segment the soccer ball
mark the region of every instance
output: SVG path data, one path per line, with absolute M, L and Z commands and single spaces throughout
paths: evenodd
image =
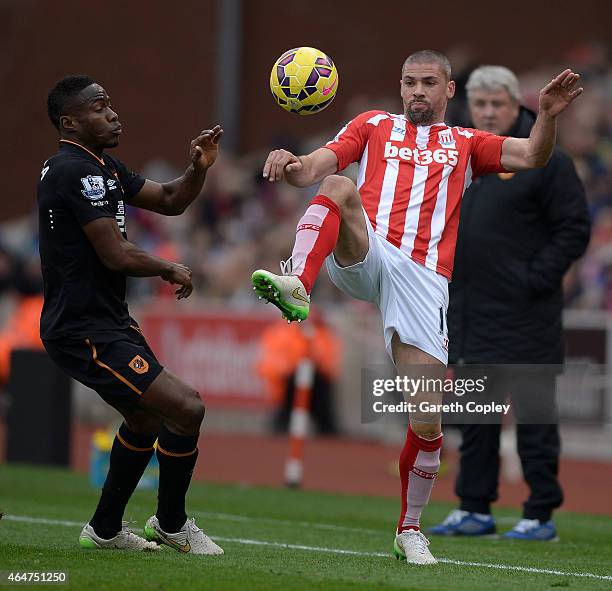
M 272 94 L 279 105 L 287 111 L 301 115 L 309 115 L 320 111 L 328 106 L 333 100 L 336 94 L 338 86 L 338 72 L 332 60 L 324 53 L 314 48 L 308 47 L 301 47 L 288 50 L 280 56 L 273 66 L 270 77 L 270 86 Z

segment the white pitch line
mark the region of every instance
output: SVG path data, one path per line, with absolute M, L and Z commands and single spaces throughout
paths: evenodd
M 212 512 L 192 511 L 192 515 L 213 519 L 217 519 L 223 521 L 230 521 L 248 523 L 257 522 L 284 525 L 293 526 L 299 525 L 300 526 L 318 529 L 374 534 L 385 534 L 384 530 L 369 528 L 361 528 L 316 522 L 302 521 L 295 521 L 275 518 L 259 517 L 254 517 Z
M 593 573 L 571 572 L 513 565 L 465 561 L 443 558 L 436 558 L 440 563 L 464 566 L 538 574 L 596 579 L 601 580 L 612 580 L 612 575 L 600 575 Z M 374 552 L 367 552 L 336 548 L 312 546 L 238 538 L 211 536 L 214 540 L 240 544 L 273 547 L 287 549 L 320 552 L 343 555 L 353 555 L 357 556 L 389 558 L 390 553 Z M 83 527 L 81 522 L 11 515 L 4 515 L 2 519 L 19 522 L 44 524 L 49 525 L 58 525 L 70 527 Z
M 540 574 L 547 574 L 563 576 L 570 576 L 592 578 L 606 580 L 612 580 L 612 575 L 599 575 L 592 573 L 583 573 L 569 572 L 511 565 L 473 562 L 442 558 L 437 557 L 437 561 L 441 563 L 463 566 L 469 566 L 502 570 L 508 570 Z M 271 542 L 237 538 L 230 538 L 215 536 L 214 540 L 238 543 L 250 545 L 271 546 L 280 548 L 301 550 L 322 552 L 338 554 L 388 558 L 392 555 L 388 553 L 368 552 L 322 547 L 309 546 L 275 542 Z
M 386 530 L 370 528 L 363 528 L 316 522 L 304 521 L 295 521 L 275 518 L 246 516 L 230 514 L 201 511 L 191 511 L 193 515 L 206 518 L 246 523 L 257 522 L 293 526 L 297 525 L 317 529 L 319 529 L 374 534 L 384 534 Z M 502 523 L 515 524 L 518 518 L 509 517 L 496 518 L 496 523 Z
M 332 524 L 327 524 L 318 522 L 300 521 L 296 521 L 273 518 L 261 517 L 254 517 L 202 511 L 193 511 L 192 515 L 223 521 L 229 521 L 245 523 L 251 523 L 255 522 L 277 524 L 291 526 L 301 526 L 310 528 L 334 531 L 341 531 L 374 534 L 385 534 L 384 530 L 371 528 L 362 528 Z M 46 523 L 43 519 L 23 517 L 19 520 L 24 521 L 32 519 L 34 523 Z M 60 525 L 74 526 L 79 525 L 75 523 L 66 521 Z M 48 524 L 61 524 L 54 521 Z M 10 519 L 11 515 L 4 518 Z M 517 520 L 512 519 L 512 524 Z
M 70 527 L 83 527 L 85 523 L 72 521 L 60 520 L 49 519 L 43 518 L 38 518 L 26 516 L 21 516 L 6 514 L 2 516 L 2 520 L 21 522 L 42 524 L 49 525 L 58 525 Z

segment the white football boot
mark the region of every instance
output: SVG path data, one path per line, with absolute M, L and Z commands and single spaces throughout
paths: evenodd
M 170 533 L 164 532 L 161 528 L 157 517 L 154 515 L 148 519 L 144 529 L 146 538 L 150 541 L 154 541 L 161 544 L 165 544 L 180 552 L 201 555 L 221 555 L 225 552 L 203 532 L 195 523 L 193 518 L 187 519 L 183 527 L 177 533 Z
M 394 545 L 394 554 L 398 560 L 406 560 L 408 564 L 422 565 L 437 564 L 437 560 L 434 558 L 429 549 L 429 541 L 421 531 L 413 530 L 407 530 L 395 536 Z
M 262 270 L 255 271 L 252 276 L 253 288 L 260 298 L 275 305 L 282 312 L 282 316 L 289 322 L 294 321 L 300 322 L 307 319 L 309 313 L 310 299 L 302 282 L 296 275 L 291 275 L 292 266 L 291 258 L 286 261 L 281 261 L 281 275 L 277 275 L 268 271 Z
M 156 551 L 160 550 L 160 546 L 137 535 L 127 526 L 127 522 L 122 522 L 123 527 L 117 535 L 110 539 L 104 539 L 99 537 L 89 523 L 85 525 L 79 537 L 79 543 L 82 548 L 89 549 L 116 549 L 127 550 L 150 551 Z

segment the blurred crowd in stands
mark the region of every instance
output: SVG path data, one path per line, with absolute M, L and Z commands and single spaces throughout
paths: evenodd
M 129 210 L 127 227 L 130 240 L 158 256 L 186 263 L 193 269 L 196 289 L 189 305 L 202 305 L 202 299 L 242 307 L 255 305 L 249 276 L 255 268 L 277 269 L 280 260 L 289 256 L 293 242 L 295 223 L 314 189 L 297 189 L 285 184 L 271 184 L 260 176 L 267 149 L 237 158 L 224 152 L 210 172 L 202 195 L 182 217 L 166 218 L 133 208 Z M 598 43 L 577 45 L 556 63 L 543 64 L 531 70 L 519 72 L 524 105 L 537 110 L 539 89 L 564 67 L 571 67 L 582 74 L 585 93 L 560 120 L 559 143 L 573 158 L 586 189 L 593 221 L 592 239 L 586 255 L 566 275 L 566 305 L 571 308 L 612 310 L 612 48 Z M 40 290 L 36 233 L 36 216 L 34 210 L 31 217 L 0 225 L 0 324 L 6 333 L 7 301 L 21 294 L 30 295 Z M 401 113 L 400 96 L 363 96 L 353 98 L 345 112 L 338 112 L 338 125 L 320 136 L 299 142 L 288 130 L 268 138 L 271 146 L 286 148 L 297 153 L 305 153 L 323 144 L 348 120 L 360 112 L 376 108 Z M 452 101 L 447 120 L 451 124 L 469 125 L 463 88 L 469 72 L 481 62 L 473 57 L 468 47 L 458 46 L 448 51 L 458 85 L 457 97 Z M 158 278 L 130 282 L 130 301 L 154 295 L 172 297 L 173 289 Z M 163 161 L 154 160 L 139 172 L 148 178 L 160 181 L 168 180 L 182 173 Z M 317 286 L 316 301 L 348 301 L 330 284 L 324 272 Z

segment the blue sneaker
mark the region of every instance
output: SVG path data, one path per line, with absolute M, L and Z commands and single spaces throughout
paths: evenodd
M 535 519 L 521 519 L 511 530 L 502 535 L 504 539 L 513 539 L 531 541 L 546 541 L 555 542 L 559 541 L 554 523 L 551 521 L 545 522 Z
M 453 510 L 442 523 L 427 530 L 427 533 L 434 535 L 451 536 L 479 536 L 492 535 L 496 534 L 496 526 L 495 521 L 491 515 L 470 512 L 459 510 Z

